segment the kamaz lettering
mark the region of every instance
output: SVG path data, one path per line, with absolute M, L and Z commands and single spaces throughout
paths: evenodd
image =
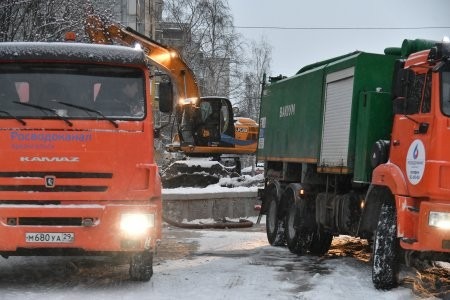
M 20 159 L 21 162 L 78 162 L 80 161 L 79 157 L 25 157 L 24 156 L 20 157 Z

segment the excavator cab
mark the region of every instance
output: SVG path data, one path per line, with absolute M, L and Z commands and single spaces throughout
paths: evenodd
M 229 100 L 221 97 L 203 97 L 196 101 L 185 104 L 181 104 L 177 109 L 177 113 L 178 133 L 180 137 L 181 146 L 192 147 L 231 147 L 234 145 L 221 139 L 226 136 L 234 136 L 233 114 L 231 104 Z

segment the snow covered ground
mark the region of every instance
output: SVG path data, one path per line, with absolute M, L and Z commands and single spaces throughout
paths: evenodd
M 281 300 L 288 299 L 315 300 L 344 299 L 348 300 L 375 299 L 393 300 L 426 299 L 437 299 L 432 296 L 420 297 L 413 293 L 412 285 L 416 276 L 414 270 L 404 268 L 401 273 L 402 281 L 401 286 L 390 291 L 379 291 L 373 288 L 371 280 L 371 267 L 368 261 L 368 255 L 360 241 L 343 236 L 334 239 L 330 253 L 327 257 L 298 256 L 291 254 L 286 248 L 270 246 L 267 242 L 264 223 L 245 229 L 221 230 L 187 230 L 165 225 L 163 233 L 163 242 L 154 263 L 154 274 L 150 282 L 133 282 L 128 279 L 128 263 L 124 261 L 115 261 L 108 258 L 86 257 L 12 257 L 8 259 L 0 259 L 0 299 L 106 299 L 110 300 L 137 299 L 192 299 L 196 300 L 233 299 L 254 300 L 271 299 Z M 201 190 L 188 188 L 165 190 L 165 193 L 193 193 L 227 191 L 231 190 L 218 184 Z M 233 187 L 234 191 L 256 190 L 256 187 L 243 187 Z M 345 247 L 351 248 L 350 255 L 346 252 Z M 212 220 L 196 220 L 206 222 Z
M 414 294 L 412 288 L 416 275 L 414 269 L 403 268 L 401 274 L 403 282 L 400 287 L 390 291 L 379 291 L 374 289 L 371 279 L 371 266 L 368 252 L 365 257 L 358 259 L 351 257 L 339 257 L 346 254 L 336 255 L 337 259 L 326 259 L 314 257 L 298 257 L 292 254 L 285 248 L 271 247 L 267 242 L 264 228 L 260 227 L 260 232 L 198 231 L 202 236 L 191 240 L 199 244 L 199 253 L 184 261 L 188 265 L 173 273 L 162 271 L 169 277 L 173 276 L 177 278 L 181 275 L 181 282 L 177 282 L 177 291 L 172 291 L 168 299 L 176 299 L 180 298 L 195 299 L 305 299 L 410 299 L 438 299 L 427 293 L 421 297 Z M 256 191 L 258 187 L 254 186 L 247 187 L 245 183 L 240 186 L 235 179 L 223 179 L 217 184 L 202 189 L 194 188 L 187 188 L 165 189 L 164 193 L 186 194 L 207 193 L 221 193 L 229 191 Z M 342 236 L 333 240 L 333 245 L 344 244 L 357 239 Z M 264 179 L 261 174 L 254 177 L 246 175 L 243 181 L 260 180 Z M 199 288 L 193 289 L 190 284 L 192 271 L 195 273 L 196 284 Z M 161 265 L 164 270 L 171 269 L 172 262 L 166 262 Z M 198 220 L 190 223 L 201 222 L 206 224 L 212 220 Z M 450 290 L 446 297 L 450 298 Z M 231 190 L 227 185 L 234 186 Z M 171 279 L 166 283 L 171 285 Z M 157 295 L 163 297 L 164 293 Z
M 325 299 L 410 299 L 415 297 L 409 289 L 400 288 L 390 292 L 382 292 L 374 290 L 370 278 L 370 269 L 368 265 L 354 259 L 347 259 L 324 261 L 314 257 L 298 257 L 289 253 L 285 248 L 270 247 L 267 243 L 264 232 L 242 232 L 200 231 L 203 237 L 198 240 L 200 246 L 196 258 L 185 261 L 186 267 L 176 274 L 177 279 L 182 274 L 181 281 L 177 286 L 177 291 L 172 291 L 171 299 L 177 299 L 184 296 L 188 299 Z M 183 276 L 185 281 L 190 281 L 192 272 L 196 274 L 196 288 L 192 289 L 191 285 L 183 282 Z M 167 271 L 164 263 L 162 267 Z
M 359 299 L 420 299 L 407 287 L 400 287 L 388 292 L 376 291 L 372 286 L 370 264 L 363 260 L 350 257 L 338 257 L 321 258 L 308 256 L 300 257 L 292 254 L 285 248 L 268 246 L 263 224 L 248 229 L 230 230 L 185 230 L 166 226 L 164 230 L 164 241 L 155 263 L 154 274 L 150 282 L 145 283 L 129 281 L 126 262 L 112 262 L 108 259 L 71 257 L 14 257 L 0 261 L 0 299 L 193 299 L 198 300 L 205 299 L 312 299 Z M 347 237 L 341 237 L 337 242 L 346 242 Z

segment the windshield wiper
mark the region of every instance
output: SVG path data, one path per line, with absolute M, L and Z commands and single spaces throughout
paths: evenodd
M 0 110 L 0 113 L 3 113 L 13 118 L 19 122 L 23 125 L 25 126 L 26 124 L 26 122 L 22 119 L 18 117 L 13 115 L 7 111 L 3 110 Z
M 46 107 L 34 104 L 27 103 L 25 102 L 13 101 L 13 103 L 35 108 L 44 111 L 46 111 L 50 112 L 59 119 L 64 121 L 65 122 L 71 127 L 73 126 L 73 123 L 67 119 L 67 118 L 60 115 L 53 109 Z
M 100 116 L 105 120 L 109 121 L 110 123 L 114 125 L 115 128 L 117 128 L 120 126 L 112 119 L 107 117 L 102 113 L 100 111 L 83 106 L 76 105 L 74 104 L 61 101 L 55 101 L 58 103 L 64 105 L 82 110 L 87 112 L 91 112 L 95 113 Z

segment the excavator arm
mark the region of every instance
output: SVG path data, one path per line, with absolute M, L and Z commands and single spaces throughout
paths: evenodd
M 231 155 L 235 158 L 236 170 L 240 173 L 240 161 L 234 156 L 241 154 L 254 154 L 256 150 L 256 145 L 258 125 L 255 121 L 244 118 L 234 119 L 231 103 L 228 99 L 221 97 L 201 97 L 197 82 L 194 74 L 176 50 L 160 44 L 128 27 L 124 27 L 94 14 L 90 14 L 86 19 L 85 30 L 92 43 L 103 44 L 117 44 L 134 47 L 137 43 L 142 47 L 151 65 L 158 67 L 170 77 L 174 86 L 175 98 L 178 102 L 176 107 L 177 132 L 172 144 L 167 147 L 170 152 L 184 152 L 187 156 L 220 157 L 225 154 Z M 193 168 L 180 162 L 176 162 L 164 170 L 162 177 L 163 184 L 167 187 L 184 185 L 195 186 L 200 182 L 211 183 L 217 183 L 220 177 L 230 176 L 230 169 L 217 162 L 198 171 L 199 165 Z M 198 179 L 200 175 L 204 179 Z M 162 90 L 160 85 L 160 94 Z
M 112 22 L 94 14 L 89 14 L 86 20 L 85 30 L 91 41 L 91 42 L 101 44 L 112 44 L 116 43 L 121 45 L 132 46 L 139 44 L 143 49 L 150 63 L 163 70 L 171 79 L 175 87 L 175 93 L 178 97 L 178 101 L 182 103 L 187 100 L 191 100 L 195 101 L 200 98 L 200 94 L 195 75 L 182 58 L 178 51 L 172 48 L 162 45 L 155 41 L 143 35 L 128 27 L 124 27 L 116 23 Z

